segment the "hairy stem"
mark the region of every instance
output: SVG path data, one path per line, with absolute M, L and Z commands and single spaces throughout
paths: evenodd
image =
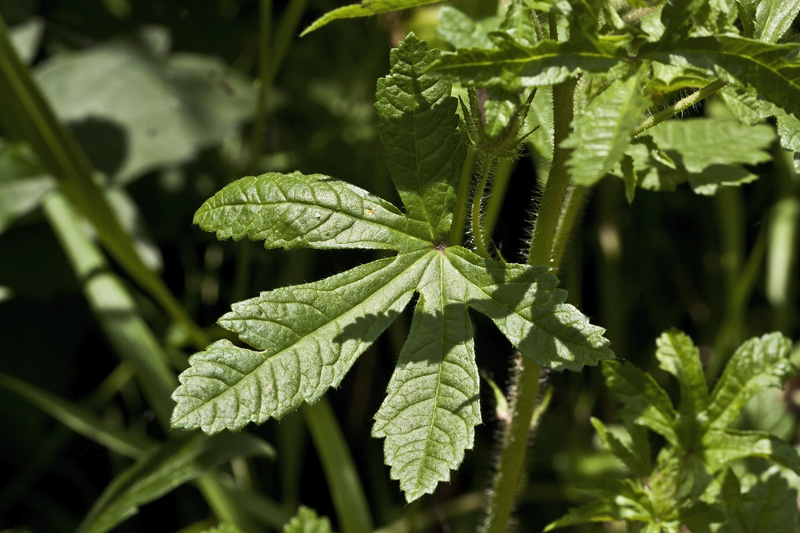
M 632 133 L 632 138 L 651 128 L 671 118 L 677 114 L 695 105 L 709 96 L 723 88 L 728 83 L 721 80 L 716 80 L 690 95 L 678 101 L 644 120 Z
M 493 482 L 484 529 L 485 533 L 501 533 L 507 531 L 519 486 L 531 425 L 538 397 L 541 368 L 530 359 L 522 357 L 514 375 L 515 388 L 512 400 L 511 420 L 502 441 L 499 461 Z M 569 183 L 569 177 L 566 164 L 569 154 L 568 150 L 560 146 L 569 133 L 573 115 L 573 101 L 576 79 L 571 79 L 554 88 L 554 158 L 535 225 L 528 260 L 531 265 L 555 266 L 552 262 L 555 239 Z M 570 222 L 561 227 L 565 230 L 572 226 Z
M 488 179 L 493 164 L 494 158 L 485 154 L 482 167 L 481 176 L 478 182 L 473 198 L 471 214 L 471 221 L 474 244 L 477 252 L 483 257 L 491 260 L 491 256 L 485 243 L 481 223 L 481 206 L 485 192 Z

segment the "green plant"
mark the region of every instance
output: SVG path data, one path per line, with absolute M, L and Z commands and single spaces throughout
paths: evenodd
M 305 39 L 289 47 L 308 2 L 291 0 L 273 28 L 271 0 L 260 0 L 257 34 L 230 61 L 260 76 L 259 90 L 212 58 L 168 52 L 166 32 L 154 27 L 62 56 L 70 31 L 18 56 L 0 19 L 0 122 L 0 231 L 43 225 L 56 235 L 85 299 L 118 361 L 81 403 L 20 378 L 6 360 L 0 384 L 108 451 L 111 480 L 79 527 L 102 532 L 123 523 L 148 502 L 178 494 L 183 518 L 200 531 L 331 530 L 330 521 L 303 507 L 317 483 L 301 483 L 304 427 L 314 443 L 329 490 L 314 505 L 344 532 L 405 531 L 448 519 L 456 530 L 508 531 L 518 510 L 520 529 L 618 519 L 647 531 L 795 529 L 798 453 L 760 420 L 746 431 L 734 419 L 753 410 L 756 388 L 781 386 L 794 371 L 788 338 L 798 335 L 795 275 L 800 215 L 799 147 L 800 85 L 795 28 L 800 2 L 733 0 L 551 0 L 469 1 L 433 7 L 430 0 L 373 0 L 331 11 L 305 29 Z M 366 492 L 359 475 L 377 471 L 357 409 L 331 408 L 324 393 L 351 380 L 365 391 L 348 405 L 369 405 L 374 369 L 397 356 L 398 360 L 372 426 L 406 501 L 395 502 L 384 475 L 372 476 Z M 690 338 L 673 331 L 660 336 L 656 359 L 680 384 L 681 402 L 676 410 L 653 376 L 613 357 L 633 357 L 659 330 L 686 325 L 710 355 L 703 368 Z M 631 471 L 631 479 L 609 478 L 619 465 L 589 448 L 589 413 L 610 416 L 591 372 L 572 373 L 601 362 L 610 394 L 622 402 L 623 430 L 591 420 L 603 444 Z M 385 51 L 328 22 L 415 7 L 413 16 L 393 14 L 384 20 L 399 41 L 386 76 Z M 181 258 L 185 286 L 159 273 L 156 249 L 121 207 L 137 204 Z M 479 366 L 499 367 L 512 369 L 507 399 L 497 394 L 496 422 L 480 404 Z M 0 514 L 25 491 L 39 463 L 57 463 L 59 440 L 44 438 L 35 461 L 0 492 Z M 572 500 L 563 490 L 590 476 L 589 460 L 601 461 L 603 480 L 588 487 L 595 500 L 553 521 Z M 175 231 L 215 189 L 195 215 L 194 222 L 220 239 L 246 240 L 233 248 Z M 106 89 L 87 100 L 93 78 L 136 82 L 141 99 Z M 482 420 L 498 428 L 494 467 L 479 434 Z M 301 249 L 358 250 L 356 266 L 329 251 L 324 265 Z M 127 1 L 107 1 L 106 10 L 118 25 L 132 14 Z M 789 441 L 797 426 L 783 402 L 772 402 Z M 338 32 L 307 46 L 328 47 L 324 60 L 304 47 L 318 31 Z M 216 329 L 196 325 L 234 301 Z M 239 431 L 253 421 L 262 427 L 207 437 L 174 430 Z M 247 240 L 294 251 L 265 256 Z M 23 313 L 9 310 L 4 319 L 22 331 Z M 190 481 L 200 490 L 204 504 L 180 491 Z M 237 132 L 253 109 L 256 113 L 248 138 Z M 378 76 L 376 129 L 371 121 L 374 77 Z M 278 455 L 280 463 L 267 473 L 258 458 Z M 51 55 L 32 76 L 24 62 Z M 152 410 L 153 425 L 138 424 L 143 404 Z M 502 230 L 525 225 L 524 244 Z M 482 497 L 486 469 L 494 473 L 487 502 Z M 403 208 L 391 204 L 386 168 Z M 516 508 L 554 496 L 559 505 Z M 246 9 L 246 2 L 221 2 L 219 10 Z M 369 349 L 381 353 L 379 360 L 354 362 Z M 453 470 L 475 467 L 458 480 L 447 488 Z M 666 220 L 673 212 L 690 221 L 677 228 Z M 581 273 L 583 252 L 598 266 Z M 588 202 L 585 232 L 574 231 Z M 113 158 L 115 138 L 130 150 Z M 364 40 L 385 33 L 368 24 Z M 319 168 L 323 175 L 292 172 L 294 168 Z M 17 303 L 12 291 L 0 292 L 9 307 Z M 206 29 L 226 26 L 209 14 Z M 542 468 L 552 485 L 537 487 Z M 538 435 L 532 453 L 526 453 L 533 429 Z M 62 332 L 58 350 L 71 352 Z M 622 231 L 629 212 L 635 228 Z M 231 332 L 252 348 L 234 345 Z

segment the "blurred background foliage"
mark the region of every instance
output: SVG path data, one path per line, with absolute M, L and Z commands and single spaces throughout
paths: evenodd
M 257 244 L 221 242 L 191 226 L 192 215 L 202 201 L 235 178 L 254 173 L 295 170 L 333 175 L 396 201 L 384 164 L 373 104 L 376 79 L 389 73 L 388 50 L 411 29 L 436 46 L 437 7 L 332 24 L 299 40 L 299 31 L 320 15 L 343 4 L 337 0 L 216 0 L 204 2 L 89 0 L 85 2 L 0 0 L 0 10 L 18 51 L 60 119 L 64 120 L 89 158 L 107 198 L 146 265 L 156 270 L 193 320 L 213 336 L 222 334 L 212 324 L 233 302 L 282 285 L 318 279 L 370 259 L 372 252 L 265 251 Z M 755 168 L 761 179 L 738 188 L 723 188 L 715 197 L 696 196 L 687 186 L 669 194 L 640 190 L 629 206 L 621 182 L 606 178 L 592 192 L 560 273 L 571 300 L 607 331 L 616 355 L 652 371 L 655 337 L 674 326 L 693 336 L 713 374 L 742 340 L 771 330 L 800 338 L 797 271 L 800 186 L 791 162 L 778 150 L 772 163 Z M 41 203 L 57 186 L 28 145 L 0 130 L 0 373 L 81 405 L 111 427 L 160 442 L 175 436 L 163 431 L 135 373 L 99 325 Z M 76 433 L 1 382 L 0 407 L 0 529 L 73 532 L 110 481 L 131 463 L 126 457 Z M 409 325 L 405 316 L 364 355 L 339 390 L 327 395 L 355 461 L 376 526 L 392 531 L 473 531 L 492 464 L 492 446 L 498 423 L 490 387 L 483 390 L 484 423 L 462 468 L 432 496 L 407 506 L 382 461 L 382 442 L 369 438 L 371 418 L 379 406 Z M 614 473 L 620 468 L 600 447 L 588 419 L 591 414 L 613 424 L 615 407 L 604 390 L 599 369 L 589 367 L 583 372 L 546 375 L 554 397 L 535 438 L 519 516 L 523 531 L 539 530 L 576 502 L 568 487 L 575 480 Z M 334 518 L 331 494 L 301 414 L 248 431 L 274 446 L 277 458 L 237 459 L 223 470 L 242 496 L 260 494 L 276 505 L 251 514 L 252 522 L 268 530 L 286 522 L 300 502 Z M 201 530 L 215 523 L 201 492 L 188 484 L 141 508 L 119 531 Z M 525 155 L 515 163 L 494 238 L 507 258 L 521 258 L 528 217 L 538 195 L 536 169 Z M 114 261 L 113 266 L 177 372 L 194 350 L 186 335 Z M 797 401 L 791 390 L 766 394 L 744 414 L 742 425 L 773 431 L 794 444 L 797 440 Z M 513 349 L 489 323 L 475 314 L 478 365 L 501 387 L 506 384 Z M 259 112 L 259 50 L 265 37 L 268 43 L 265 107 Z M 468 0 L 451 3 L 475 17 L 493 14 L 495 2 Z M 710 103 L 691 114 L 722 113 Z

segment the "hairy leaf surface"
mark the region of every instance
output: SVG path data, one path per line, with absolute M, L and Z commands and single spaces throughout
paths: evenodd
M 579 114 L 573 124 L 573 130 L 569 137 L 564 141 L 563 146 L 574 149 L 567 163 L 572 172 L 573 182 L 583 185 L 591 185 L 607 174 L 622 157 L 630 141 L 631 133 L 641 120 L 641 116 L 649 104 L 642 92 L 639 75 L 632 75 L 611 83 L 602 93 L 592 100 L 583 112 Z

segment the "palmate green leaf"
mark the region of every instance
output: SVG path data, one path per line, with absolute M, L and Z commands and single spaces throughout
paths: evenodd
M 172 394 L 177 404 L 172 417 L 172 427 L 191 429 L 199 427 L 211 434 L 227 429 L 238 430 L 250 422 L 262 423 L 271 418 L 280 418 L 304 402 L 312 403 L 326 392 L 328 388 L 337 386 L 356 359 L 389 325 L 409 302 L 419 279 L 431 257 L 429 253 L 420 251 L 366 264 L 320 281 L 264 293 L 259 297 L 234 304 L 233 310 L 219 319 L 222 326 L 239 334 L 242 339 L 259 351 L 240 348 L 225 340 L 217 341 L 190 359 L 190 367 L 180 375 L 181 386 Z
M 764 99 L 780 107 L 786 111 L 800 117 L 800 64 L 795 59 L 798 49 L 798 45 L 776 45 L 730 35 L 718 35 L 705 37 L 695 37 L 672 43 L 646 43 L 639 51 L 638 57 L 681 66 L 689 65 L 707 70 L 722 78 L 742 85 L 754 87 Z
M 364 0 L 359 4 L 353 4 L 345 6 L 332 10 L 316 20 L 301 33 L 301 37 L 318 29 L 328 24 L 334 20 L 356 18 L 369 16 L 438 3 L 444 0 Z
M 800 0 L 738 0 L 739 4 L 744 8 L 754 26 L 753 38 L 770 43 L 775 43 L 784 35 L 800 12 Z
M 651 375 L 640 370 L 631 364 L 614 361 L 606 361 L 602 366 L 607 385 L 615 397 L 624 404 L 621 415 L 624 419 L 633 423 L 647 427 L 663 436 L 671 445 L 677 448 L 681 448 L 676 428 L 676 421 L 677 415 L 668 395 L 657 383 Z
M 630 141 L 631 134 L 641 120 L 641 116 L 649 104 L 643 93 L 640 76 L 635 72 L 625 78 L 614 81 L 583 110 L 573 122 L 573 131 L 561 146 L 573 149 L 568 163 L 574 183 L 585 185 L 591 185 L 607 174 L 621 159 Z
M 290 174 L 269 173 L 260 176 L 243 178 L 227 186 L 204 203 L 195 215 L 194 222 L 204 230 L 216 232 L 218 238 L 264 240 L 267 248 L 291 248 L 304 247 L 324 249 L 362 248 L 406 251 L 429 247 L 430 230 L 424 223 L 404 217 L 395 206 L 354 185 L 322 175 L 304 175 L 297 172 Z
M 457 100 L 450 96 L 451 84 L 423 72 L 440 56 L 438 50 L 429 50 L 427 44 L 418 40 L 412 32 L 390 55 L 391 75 L 378 80 L 376 109 L 380 118 L 380 128 L 387 166 L 410 219 L 425 222 L 432 232 L 428 234 L 430 240 L 440 240 L 448 234 L 456 197 L 455 190 L 466 152 L 466 144 L 457 130 L 458 119 L 456 114 Z
M 217 432 L 281 417 L 304 402 L 314 403 L 330 387 L 337 386 L 360 354 L 382 333 L 416 294 L 420 293 L 410 335 L 403 349 L 385 401 L 376 417 L 374 434 L 385 437 L 386 460 L 410 501 L 430 492 L 456 468 L 472 445 L 474 426 L 480 422 L 477 376 L 468 306 L 489 316 L 522 354 L 549 368 L 576 370 L 613 356 L 601 328 L 595 327 L 575 308 L 564 303 L 567 295 L 546 268 L 489 261 L 459 246 L 447 247 L 440 236 L 450 223 L 453 173 L 459 175 L 464 153 L 447 84 L 440 84 L 420 73 L 435 55 L 411 35 L 393 56 L 393 74 L 379 85 L 379 109 L 390 168 L 408 212 L 405 216 L 395 207 L 348 184 L 322 176 L 270 175 L 246 178 L 226 187 L 199 210 L 195 222 L 221 237 L 265 239 L 265 247 L 370 248 L 397 250 L 397 256 L 375 261 L 316 282 L 276 289 L 236 304 L 219 322 L 254 349 L 241 348 L 224 339 L 191 357 L 173 397 L 177 403 L 172 418 L 172 427 Z M 439 146 L 425 155 L 416 146 L 433 142 Z M 413 133 L 410 144 L 400 128 Z
M 791 341 L 778 333 L 773 333 L 748 340 L 738 348 L 727 365 L 712 393 L 708 410 L 708 418 L 711 427 L 720 429 L 730 426 L 750 399 L 766 387 L 782 387 L 785 380 L 795 374 L 797 370 L 788 359 L 791 348 Z
M 463 84 L 481 87 L 499 85 L 510 91 L 518 91 L 526 87 L 558 84 L 579 71 L 594 72 L 605 72 L 626 59 L 627 55 L 621 45 L 605 41 L 579 43 L 542 40 L 530 47 L 521 45 L 510 39 L 505 39 L 503 48 L 489 49 L 465 49 L 453 54 L 444 54 L 430 69 L 443 76 L 459 81 Z
M 797 498 L 797 491 L 791 488 L 785 479 L 775 469 L 770 469 L 742 496 L 740 504 L 736 506 L 729 506 L 729 518 L 725 526 L 720 531 L 727 533 L 740 531 L 749 532 L 794 533 L 796 529 L 798 515 Z
M 196 478 L 203 473 L 238 456 L 274 456 L 274 449 L 259 438 L 244 433 L 222 435 L 210 439 L 200 434 L 166 443 L 149 453 L 115 478 L 96 502 L 79 528 L 80 533 L 101 533 L 109 530 L 138 511 L 139 506 L 156 499 L 183 484 Z

